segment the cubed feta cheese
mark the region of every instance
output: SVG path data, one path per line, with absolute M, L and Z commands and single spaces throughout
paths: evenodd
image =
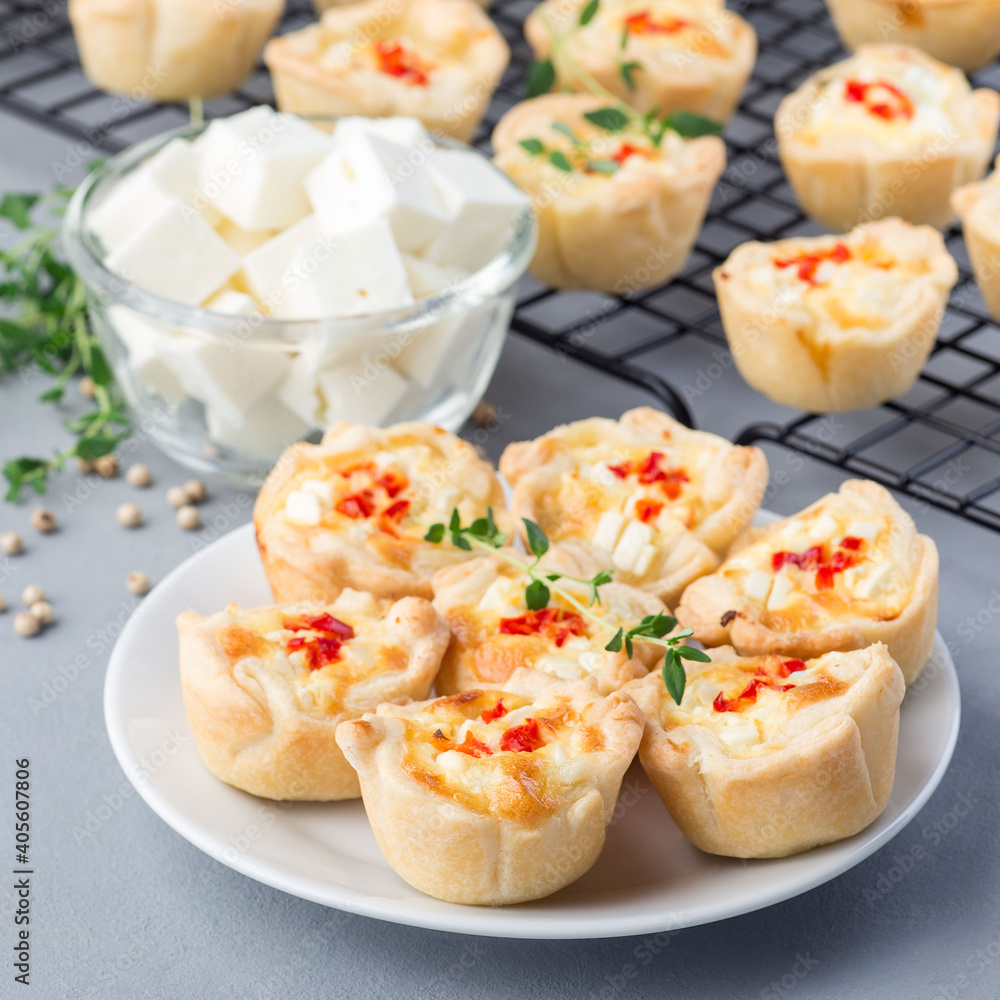
M 226 314 L 248 316 L 261 314 L 252 297 L 244 293 L 233 290 L 227 289 L 214 296 L 205 303 L 204 308 L 211 311 Z
M 336 142 L 346 141 L 359 134 L 366 135 L 374 135 L 404 147 L 419 147 L 429 150 L 434 147 L 433 140 L 424 125 L 416 118 L 400 116 L 381 118 L 368 118 L 360 116 L 345 116 L 338 119 L 332 135 Z
M 854 592 L 856 596 L 864 600 L 870 600 L 890 591 L 895 583 L 895 569 L 891 564 L 884 562 L 872 567 L 868 573 L 858 579 L 854 586 Z
M 127 348 L 127 366 L 148 389 L 174 404 L 179 404 L 186 398 L 186 394 L 177 376 L 168 364 L 167 359 L 174 348 L 174 336 L 154 323 L 143 318 L 122 306 L 115 305 L 108 308 L 107 322 Z
M 772 575 L 764 570 L 752 569 L 746 575 L 743 582 L 743 590 L 746 595 L 753 600 L 765 604 L 772 586 Z
M 469 272 L 459 267 L 446 267 L 413 255 L 404 254 L 403 259 L 412 293 L 418 299 L 438 294 L 443 291 L 453 289 L 468 277 Z
M 322 350 L 318 343 L 303 344 L 297 356 L 293 358 L 289 371 L 276 390 L 277 397 L 303 421 L 314 427 L 321 426 L 323 415 L 323 404 L 318 391 L 318 375 Z
M 184 349 L 171 355 L 170 363 L 188 394 L 202 402 L 214 411 L 219 420 L 235 428 L 243 427 L 246 413 L 287 375 L 291 365 L 289 359 L 281 352 L 247 343 L 232 345 L 214 337 L 192 341 Z
M 189 205 L 194 205 L 196 196 L 199 176 L 199 155 L 192 143 L 181 137 L 174 137 L 137 169 L 148 174 L 167 195 L 180 199 Z
M 366 378 L 361 375 L 357 366 L 340 366 L 320 371 L 318 378 L 319 390 L 325 406 L 324 419 L 327 424 L 342 420 L 364 425 L 378 425 L 386 421 L 402 400 L 411 386 L 407 380 L 390 368 L 379 370 L 373 378 Z
M 108 255 L 106 262 L 108 268 L 137 285 L 162 297 L 190 305 L 197 305 L 211 296 L 240 268 L 240 258 L 203 218 L 177 199 L 170 199 L 148 221 L 134 229 L 133 234 Z
M 334 237 L 367 226 L 380 219 L 387 219 L 399 249 L 406 251 L 419 251 L 443 231 L 448 221 L 440 199 L 421 164 L 415 162 L 413 152 L 375 135 L 359 133 L 337 146 L 306 178 L 306 189 L 323 233 Z
M 224 216 L 244 230 L 251 232 L 284 229 L 309 214 L 310 208 L 304 185 L 305 177 L 333 147 L 331 137 L 292 115 L 276 113 L 269 108 L 259 107 L 234 116 L 213 121 L 200 139 L 200 191 Z
M 775 576 L 766 605 L 767 611 L 779 611 L 786 607 L 796 587 L 794 582 L 788 574 L 781 572 Z
M 655 546 L 647 543 L 640 551 L 639 555 L 631 571 L 636 575 L 641 577 L 646 575 L 652 566 L 657 555 L 657 550 Z
M 592 539 L 593 543 L 596 547 L 609 553 L 613 552 L 619 537 L 626 524 L 626 518 L 620 513 L 605 510 L 600 517 Z
M 510 238 L 515 221 L 528 205 L 525 195 L 478 154 L 468 151 L 438 149 L 429 159 L 425 169 L 436 189 L 450 220 L 448 226 L 430 244 L 425 253 L 427 259 L 446 265 L 478 269 L 498 254 Z
M 236 450 L 245 454 L 273 462 L 287 446 L 302 438 L 312 428 L 300 419 L 272 395 L 267 395 L 244 411 L 239 426 L 230 422 L 212 406 L 205 408 L 209 438 L 216 444 Z
M 411 380 L 425 387 L 443 381 L 440 377 L 441 369 L 454 359 L 460 343 L 468 341 L 470 332 L 466 321 L 459 317 L 453 317 L 409 333 L 407 346 L 402 350 L 395 363 L 398 370 Z
M 833 539 L 838 534 L 839 526 L 836 520 L 829 514 L 823 513 L 816 519 L 810 532 L 810 536 L 820 542 Z
M 318 497 L 313 493 L 303 490 L 294 490 L 289 493 L 284 506 L 285 517 L 289 520 L 299 524 L 314 526 L 319 524 L 322 518 L 322 507 Z
M 319 235 L 314 216 L 310 215 L 261 245 L 242 258 L 242 275 L 254 297 L 269 311 L 281 317 L 287 308 L 292 264 L 297 252 L 302 245 L 315 241 Z
M 447 771 L 459 773 L 466 771 L 469 767 L 472 759 L 468 754 L 462 753 L 456 750 L 448 750 L 438 754 L 436 759 L 438 766 Z
M 276 231 L 247 232 L 221 215 L 214 228 L 233 250 L 242 257 L 247 255 L 277 235 Z
M 758 744 L 760 740 L 756 724 L 751 720 L 733 716 L 731 717 L 723 718 L 721 727 L 718 731 L 721 741 L 730 748 L 736 748 Z
M 133 236 L 137 230 L 147 225 L 157 214 L 172 203 L 172 199 L 148 173 L 140 169 L 124 178 L 107 192 L 106 197 L 88 212 L 87 219 L 90 229 L 98 238 L 106 251 L 114 251 Z
M 403 263 L 386 219 L 378 219 L 369 225 L 338 237 L 323 237 L 300 247 L 294 256 L 288 277 L 289 291 L 287 307 L 283 314 L 290 318 L 309 319 L 362 315 L 412 304 L 413 300 Z
M 632 571 L 641 554 L 644 547 L 651 542 L 654 535 L 654 529 L 649 525 L 639 521 L 630 520 L 621 535 L 612 555 L 612 563 L 616 568 L 626 572 Z
M 878 537 L 880 530 L 880 525 L 876 522 L 856 520 L 849 523 L 845 532 L 845 537 L 857 537 L 869 542 L 873 541 Z
M 301 484 L 300 488 L 317 496 L 323 506 L 328 508 L 333 506 L 334 498 L 334 492 L 332 484 L 328 481 L 315 479 L 306 479 Z

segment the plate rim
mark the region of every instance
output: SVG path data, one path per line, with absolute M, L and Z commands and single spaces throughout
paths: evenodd
M 943 664 L 943 674 L 956 703 L 943 751 L 919 790 L 881 832 L 858 843 L 852 851 L 794 884 L 763 893 L 751 902 L 707 907 L 671 922 L 666 911 L 662 922 L 651 922 L 649 913 L 616 914 L 597 924 L 592 912 L 581 913 L 578 917 L 531 912 L 521 907 L 473 907 L 444 903 L 453 909 L 414 909 L 412 904 L 385 899 L 345 887 L 339 888 L 336 901 L 293 876 L 286 875 L 245 853 L 227 859 L 225 847 L 157 792 L 154 782 L 133 779 L 141 771 L 140 760 L 129 744 L 122 711 L 116 711 L 120 694 L 118 682 L 127 661 L 121 650 L 144 623 L 145 602 L 125 625 L 112 650 L 104 680 L 103 701 L 105 725 L 115 757 L 136 791 L 157 816 L 192 845 L 228 867 L 266 885 L 311 902 L 363 916 L 414 927 L 475 936 L 529 940 L 580 940 L 627 937 L 703 925 L 754 912 L 803 894 L 843 874 L 885 846 L 912 821 L 938 787 L 952 759 L 961 724 L 961 693 L 954 661 L 939 632 L 935 632 L 935 652 Z M 186 574 L 225 545 L 235 545 L 254 533 L 252 521 L 225 533 L 175 567 L 146 598 L 167 591 L 176 578 Z M 538 926 L 545 933 L 526 933 L 525 924 Z

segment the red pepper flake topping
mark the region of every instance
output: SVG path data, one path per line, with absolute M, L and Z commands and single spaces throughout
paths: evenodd
M 531 752 L 544 746 L 545 742 L 540 735 L 537 721 L 529 716 L 522 725 L 509 729 L 501 736 L 500 745 L 501 751 Z
M 651 452 L 647 458 L 641 461 L 626 461 L 616 465 L 609 465 L 609 470 L 618 478 L 623 480 L 632 474 L 636 475 L 640 484 L 647 485 L 659 484 L 670 500 L 675 500 L 680 497 L 683 483 L 690 482 L 688 475 L 681 469 L 662 468 L 666 456 L 659 452 Z
M 782 661 L 777 668 L 777 672 L 781 678 L 786 678 L 793 673 L 802 671 L 807 669 L 806 665 L 801 659 L 791 659 L 786 661 Z
M 814 287 L 819 287 L 819 282 L 815 278 L 820 265 L 826 260 L 836 264 L 844 263 L 852 257 L 850 249 L 844 243 L 838 243 L 829 250 L 819 251 L 812 254 L 805 253 L 791 258 L 774 260 L 775 266 L 781 269 L 797 267 L 797 278 Z
M 327 613 L 317 615 L 303 615 L 284 621 L 284 628 L 294 632 L 307 631 L 320 634 L 308 636 L 295 635 L 287 641 L 286 646 L 289 652 L 304 651 L 307 666 L 311 670 L 317 670 L 339 659 L 341 648 L 344 642 L 356 637 L 352 627 Z
M 373 491 L 365 489 L 360 491 L 341 500 L 336 505 L 336 510 L 348 517 L 355 519 L 362 519 L 370 517 L 375 511 L 375 497 Z
M 627 142 L 623 142 L 618 149 L 610 158 L 620 166 L 624 164 L 625 160 L 634 155 L 639 155 L 649 159 L 653 153 L 650 150 L 636 146 Z
M 585 625 L 582 618 L 579 614 L 555 608 L 548 607 L 538 610 L 530 610 L 517 618 L 501 618 L 499 631 L 503 634 L 520 635 L 542 634 L 553 640 L 556 646 L 561 648 L 571 635 L 580 636 L 585 635 Z
M 407 477 L 400 471 L 396 469 L 390 468 L 381 475 L 377 481 L 378 485 L 382 487 L 390 498 L 394 498 L 409 485 Z
M 496 719 L 504 717 L 508 711 L 504 705 L 501 698 L 492 708 L 483 710 L 479 716 L 484 723 L 488 724 Z
M 654 20 L 651 14 L 647 11 L 641 11 L 626 17 L 624 22 L 626 31 L 630 34 L 640 35 L 645 34 L 673 34 L 679 32 L 688 27 L 693 26 L 693 22 L 666 15 L 661 20 Z
M 409 511 L 411 504 L 410 500 L 402 499 L 394 502 L 380 514 L 380 527 L 383 531 L 398 538 L 397 529 L 399 524 Z
M 429 83 L 428 74 L 429 68 L 422 65 L 416 54 L 396 40 L 375 42 L 375 50 L 379 71 L 399 79 L 411 86 L 425 86 Z
M 915 105 L 909 96 L 893 84 L 886 81 L 864 82 L 856 80 L 846 80 L 845 85 L 845 98 L 848 102 L 864 104 L 869 113 L 888 122 L 900 118 L 909 122 L 915 116 Z
M 857 564 L 859 557 L 851 553 L 858 551 L 863 543 L 861 539 L 849 538 L 841 542 L 837 549 L 828 555 L 824 546 L 820 545 L 814 546 L 802 553 L 783 551 L 773 553 L 771 562 L 773 571 L 777 572 L 787 565 L 794 566 L 805 571 L 815 572 L 815 586 L 818 591 L 834 589 L 836 575 Z
M 639 499 L 636 503 L 635 508 L 636 516 L 644 523 L 649 523 L 656 520 L 663 509 L 664 505 L 662 502 L 645 499 Z
M 493 751 L 490 747 L 477 740 L 468 730 L 462 744 L 453 747 L 457 751 L 476 758 L 480 758 L 493 755 Z
M 863 539 L 852 536 L 847 536 L 838 543 L 839 547 L 855 551 L 860 549 L 863 544 Z

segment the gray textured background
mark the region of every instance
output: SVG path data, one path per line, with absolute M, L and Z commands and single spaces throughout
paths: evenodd
M 995 610 L 1000 607 L 1000 537 L 909 504 L 921 529 L 936 538 L 942 553 L 941 632 L 955 651 L 963 693 L 963 725 L 951 769 L 923 811 L 895 841 L 848 873 L 801 897 L 750 915 L 665 936 L 584 942 L 524 942 L 465 937 L 404 927 L 328 910 L 256 883 L 203 855 L 160 821 L 136 795 L 119 796 L 125 778 L 111 752 L 102 720 L 102 687 L 110 644 L 135 604 L 123 581 L 133 568 L 161 578 L 191 553 L 193 538 L 176 528 L 162 493 L 188 476 L 146 443 L 124 457 L 149 463 L 157 480 L 154 489 L 139 494 L 119 479 L 90 487 L 72 469 L 56 480 L 46 501 L 61 518 L 58 534 L 40 537 L 27 526 L 34 499 L 18 507 L 0 505 L 0 530 L 21 530 L 29 547 L 24 557 L 0 560 L 0 590 L 13 605 L 24 585 L 38 581 L 50 594 L 60 619 L 45 635 L 27 642 L 12 635 L 12 612 L 0 616 L 0 831 L 12 831 L 13 758 L 32 758 L 34 880 L 31 994 L 13 984 L 14 896 L 9 887 L 0 894 L 0 996 L 72 997 L 368 997 L 682 998 L 995 998 L 1000 996 L 1000 873 L 998 724 L 1000 708 Z M 484 442 L 494 459 L 508 441 L 534 435 L 563 420 L 618 413 L 646 397 L 515 337 L 509 343 L 487 398 L 500 407 L 503 425 Z M 45 453 L 67 441 L 58 413 L 33 401 L 46 381 L 0 381 L 0 461 L 21 453 Z M 51 164 L 65 157 L 68 143 L 0 114 L 0 192 L 38 189 L 51 182 Z M 700 426 L 728 434 L 774 410 L 730 373 L 693 402 Z M 838 473 L 772 450 L 772 468 L 786 474 L 767 504 L 790 513 L 839 483 Z M 708 346 L 693 342 L 676 345 L 666 363 L 687 374 L 712 362 Z M 145 528 L 127 533 L 114 522 L 114 508 L 125 499 L 137 499 L 148 515 Z M 248 505 L 234 521 L 223 512 L 238 496 L 216 488 L 204 517 L 234 527 L 248 518 Z M 925 849 L 905 873 L 895 860 Z

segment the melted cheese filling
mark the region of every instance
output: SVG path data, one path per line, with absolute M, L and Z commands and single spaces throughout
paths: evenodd
M 843 616 L 864 616 L 889 621 L 901 613 L 908 602 L 915 569 L 893 535 L 893 524 L 887 516 L 865 516 L 863 520 L 854 517 L 849 509 L 833 504 L 788 521 L 777 533 L 736 553 L 717 571 L 733 583 L 758 610 L 761 622 L 775 630 L 792 630 L 821 626 Z
M 959 85 L 965 81 L 946 68 L 936 71 L 926 66 L 901 60 L 855 57 L 839 64 L 823 75 L 814 98 L 808 105 L 808 117 L 795 134 L 799 140 L 810 144 L 832 139 L 865 140 L 884 148 L 903 149 L 946 138 L 957 139 L 956 128 L 950 110 L 953 101 L 963 93 Z M 859 88 L 866 90 L 863 100 L 859 98 Z M 887 82 L 892 89 L 877 88 Z
M 714 734 L 731 757 L 752 757 L 780 749 L 781 729 L 799 709 L 814 703 L 839 697 L 862 675 L 861 666 L 837 662 L 838 653 L 805 662 L 778 656 L 765 656 L 735 660 L 722 660 L 697 672 L 687 685 L 680 707 L 664 693 L 660 705 L 660 721 L 665 731 L 688 725 L 707 727 Z M 749 690 L 749 697 L 739 698 Z
M 572 449 L 573 469 L 561 477 L 557 490 L 536 500 L 542 524 L 552 540 L 585 539 L 598 551 L 606 564 L 617 570 L 616 578 L 626 583 L 638 583 L 659 578 L 671 569 L 671 557 L 704 518 L 729 498 L 706 488 L 710 467 L 719 459 L 720 449 L 685 439 L 680 441 L 666 439 L 651 446 L 649 442 L 623 432 L 618 425 L 601 426 L 564 438 Z M 660 455 L 651 473 L 644 473 L 651 455 Z
M 400 647 L 386 644 L 382 624 L 389 602 L 382 603 L 367 593 L 345 590 L 332 605 L 311 607 L 301 612 L 276 609 L 249 613 L 232 606 L 229 610 L 236 629 L 246 629 L 263 639 L 271 648 L 259 650 L 270 671 L 284 677 L 292 686 L 301 707 L 316 710 L 325 714 L 334 714 L 342 709 L 345 696 L 352 685 L 382 671 L 406 669 L 409 659 L 408 652 Z M 311 666 L 311 654 L 307 648 L 289 649 L 289 641 L 303 639 L 307 642 L 328 637 L 322 630 L 286 627 L 304 616 L 320 615 L 325 612 L 352 628 L 354 638 L 344 639 L 329 662 L 316 668 Z
M 573 787 L 594 781 L 595 765 L 591 757 L 605 748 L 601 729 L 583 722 L 562 696 L 544 696 L 532 701 L 524 696 L 498 691 L 470 691 L 435 701 L 417 716 L 406 719 L 404 771 L 432 791 L 479 811 L 506 815 L 516 819 L 534 820 L 557 809 L 559 797 Z M 535 747 L 531 749 L 504 749 L 512 744 Z M 504 713 L 493 718 L 500 703 Z
M 325 467 L 317 467 L 303 473 L 293 484 L 285 499 L 281 515 L 291 523 L 304 526 L 321 526 L 339 531 L 352 543 L 362 545 L 374 535 L 390 538 L 423 539 L 427 523 L 447 522 L 453 509 L 458 508 L 464 524 L 485 515 L 492 493 L 491 477 L 484 471 L 466 472 L 459 484 L 447 457 L 430 445 L 418 440 L 400 440 L 393 449 L 337 456 Z

